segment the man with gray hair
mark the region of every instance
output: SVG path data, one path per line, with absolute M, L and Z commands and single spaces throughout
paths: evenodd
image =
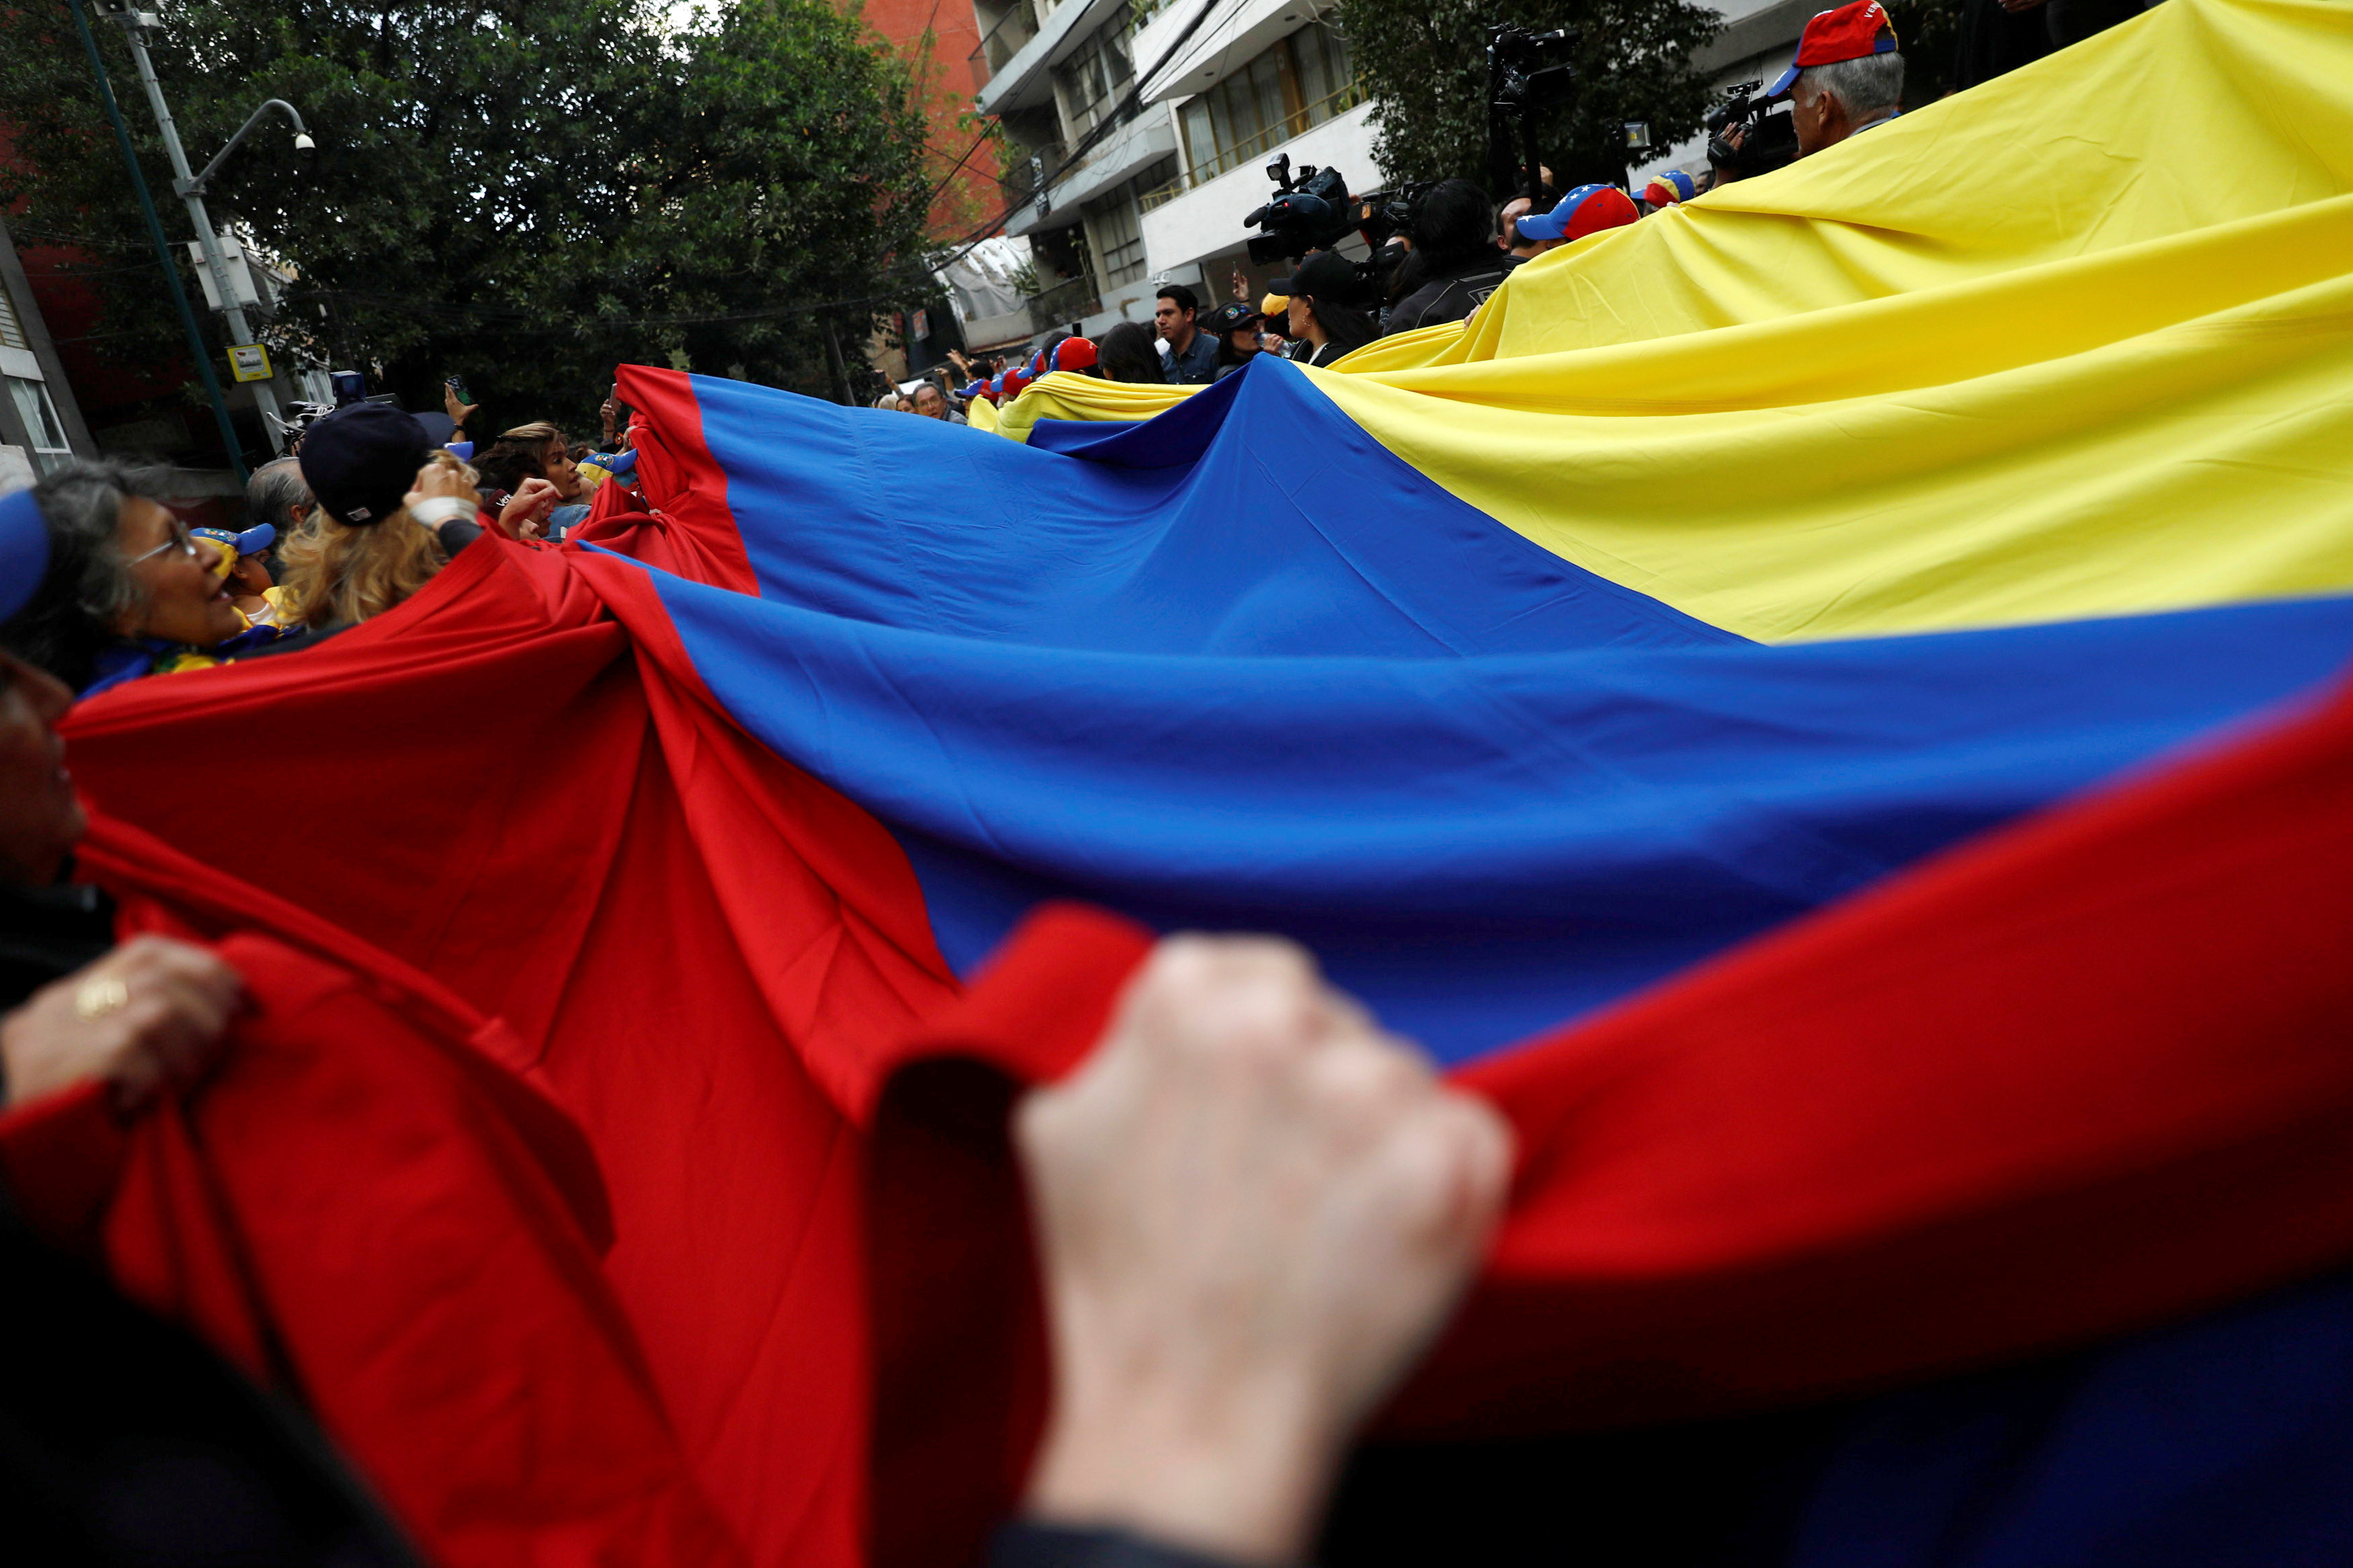
M 1769 98 L 1789 97 L 1799 157 L 1808 156 L 1895 117 L 1900 110 L 1905 67 L 1891 22 L 1881 0 L 1855 0 L 1815 16 L 1804 28 L 1793 63 L 1772 86 Z
M 274 528 L 280 540 L 287 538 L 308 516 L 316 504 L 308 485 L 302 478 L 298 458 L 287 456 L 263 465 L 251 474 L 246 489 L 248 529 L 266 522 Z
M 289 456 L 268 462 L 253 471 L 247 484 L 247 529 L 268 523 L 275 531 L 264 563 L 273 583 L 282 572 L 280 552 L 317 506 L 296 457 Z

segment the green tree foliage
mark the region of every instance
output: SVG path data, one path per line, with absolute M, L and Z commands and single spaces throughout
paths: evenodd
M 1556 188 L 1623 176 L 1622 125 L 1647 121 L 1661 145 L 1696 132 L 1705 102 L 1705 80 L 1688 66 L 1689 53 L 1713 37 L 1720 23 L 1715 10 L 1683 0 L 1343 0 L 1337 16 L 1370 91 L 1377 158 L 1393 184 L 1458 176 L 1489 185 L 1486 29 L 1493 24 L 1577 31 L 1576 100 L 1537 117 L 1540 160 L 1554 170 Z
M 1907 110 L 1919 108 L 1952 91 L 1960 35 L 1961 0 L 1894 0 L 1886 6 L 1905 60 L 1905 105 Z
M 281 121 L 259 129 L 214 182 L 212 212 L 298 269 L 301 280 L 268 336 L 284 344 L 309 338 L 335 363 L 374 365 L 411 407 L 436 406 L 440 378 L 461 373 L 492 420 L 549 416 L 587 429 L 617 362 L 662 363 L 827 394 L 828 329 L 852 364 L 882 314 L 921 296 L 925 123 L 902 63 L 825 0 L 748 0 L 682 15 L 644 0 L 149 0 L 165 24 L 148 42 L 193 162 L 206 160 L 264 98 L 286 98 L 304 113 L 318 150 L 297 153 Z M 15 165 L 0 173 L 0 200 L 25 204 L 11 222 L 36 242 L 83 242 L 104 301 L 106 345 L 130 362 L 170 357 L 182 341 L 152 265 L 142 271 L 136 205 L 64 0 L 28 0 L 0 13 L 0 120 L 14 128 Z M 173 238 L 186 227 L 154 127 L 118 30 L 92 16 L 111 79 Z

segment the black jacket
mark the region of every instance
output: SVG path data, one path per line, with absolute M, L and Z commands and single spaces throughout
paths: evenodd
M 1499 287 L 1510 269 L 1504 252 L 1490 250 L 1442 268 L 1393 305 L 1387 318 L 1386 331 L 1394 334 L 1432 324 L 1464 320 Z

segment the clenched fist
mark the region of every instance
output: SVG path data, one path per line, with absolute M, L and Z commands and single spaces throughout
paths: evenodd
M 1482 1252 L 1508 1182 L 1510 1134 L 1484 1103 L 1443 1086 L 1421 1053 L 1381 1032 L 1357 1005 L 1325 985 L 1304 952 L 1282 942 L 1179 937 L 1163 942 L 1124 995 L 1113 1024 L 1090 1061 L 1060 1085 L 1031 1094 L 1018 1110 L 1015 1134 L 1032 1192 L 1054 1350 L 1055 1408 L 1028 1503 L 1033 1514 L 1060 1522 L 1117 1525 L 1248 1563 L 1293 1562 L 1305 1548 L 1345 1444 L 1440 1327 Z

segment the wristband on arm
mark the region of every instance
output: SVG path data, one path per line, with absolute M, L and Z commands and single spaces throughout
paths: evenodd
M 429 529 L 447 521 L 458 518 L 472 519 L 478 510 L 475 502 L 458 497 L 432 497 L 420 501 L 408 509 L 412 519 Z

